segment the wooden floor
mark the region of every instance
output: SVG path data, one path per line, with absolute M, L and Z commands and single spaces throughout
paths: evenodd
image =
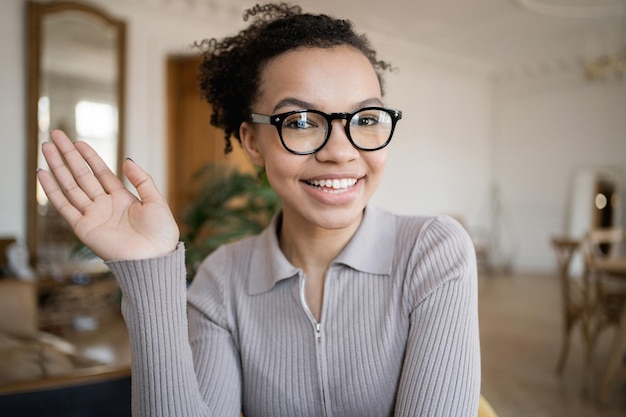
M 583 393 L 583 355 L 580 336 L 577 328 L 573 334 L 571 350 L 562 375 L 556 375 L 555 369 L 562 341 L 562 327 L 558 281 L 556 275 L 517 275 L 505 276 L 484 276 L 479 281 L 479 305 L 482 360 L 482 391 L 500 417 L 626 417 L 626 378 L 615 382 L 609 402 L 603 406 L 596 404 L 595 397 L 613 333 L 613 328 L 602 333 L 593 358 L 594 368 L 588 383 L 588 394 Z

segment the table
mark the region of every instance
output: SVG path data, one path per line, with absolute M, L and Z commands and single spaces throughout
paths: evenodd
M 621 366 L 621 361 L 626 349 L 626 304 L 625 302 L 620 316 L 618 328 L 613 340 L 610 350 L 608 362 L 603 376 L 598 398 L 601 403 L 605 403 L 608 398 L 611 384 Z M 616 277 L 622 277 L 626 283 L 626 257 L 612 258 L 597 260 L 591 263 L 589 267 L 597 272 L 606 273 Z

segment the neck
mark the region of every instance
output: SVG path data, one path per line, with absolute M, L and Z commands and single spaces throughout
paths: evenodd
M 301 268 L 308 274 L 324 274 L 330 264 L 346 246 L 360 225 L 360 220 L 346 228 L 329 230 L 300 222 L 294 221 L 283 213 L 282 223 L 279 235 L 280 246 L 287 259 L 295 266 Z

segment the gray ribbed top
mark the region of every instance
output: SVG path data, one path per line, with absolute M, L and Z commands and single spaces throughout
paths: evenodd
M 476 417 L 480 386 L 480 361 L 477 304 L 476 262 L 472 242 L 463 228 L 449 217 L 420 217 L 398 216 L 368 205 L 360 228 L 341 254 L 332 262 L 326 275 L 321 320 L 317 324 L 303 300 L 305 275 L 286 260 L 277 243 L 276 220 L 261 235 L 222 247 L 205 260 L 188 292 L 185 285 L 184 252 L 182 246 L 170 256 L 149 260 L 108 262 L 123 290 L 122 310 L 130 332 L 133 363 L 133 410 L 135 416 L 238 416 L 241 409 L 246 417 L 306 417 L 429 416 Z

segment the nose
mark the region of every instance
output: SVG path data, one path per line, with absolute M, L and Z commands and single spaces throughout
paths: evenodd
M 347 162 L 359 158 L 360 154 L 358 149 L 353 146 L 347 135 L 345 128 L 346 120 L 333 120 L 330 136 L 325 146 L 315 154 L 317 160 L 321 162 L 338 162 L 336 163 Z

